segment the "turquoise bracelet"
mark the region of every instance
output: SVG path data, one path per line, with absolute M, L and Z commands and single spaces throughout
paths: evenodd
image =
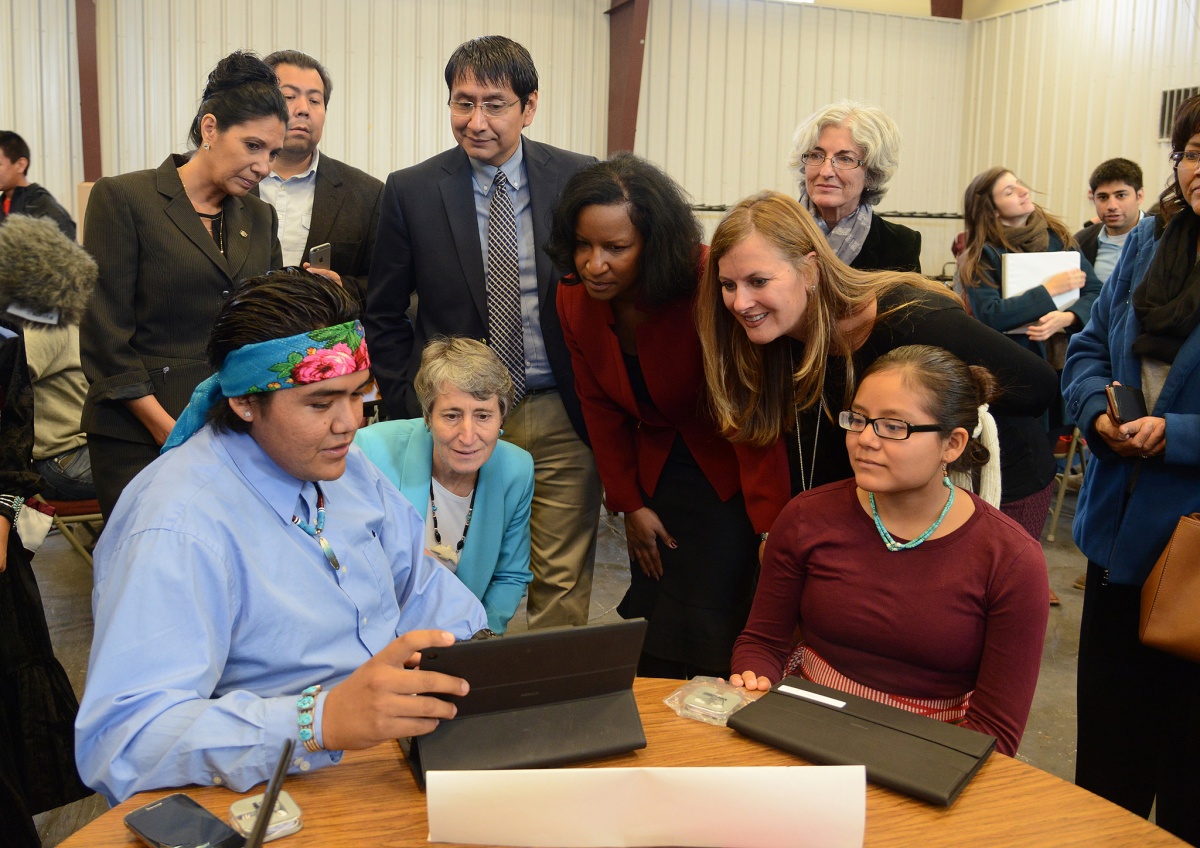
M 301 741 L 309 752 L 314 753 L 323 750 L 322 746 L 317 742 L 313 725 L 316 699 L 322 687 L 318 684 L 305 688 L 296 704 L 298 711 L 297 723 L 299 727 L 298 734 Z

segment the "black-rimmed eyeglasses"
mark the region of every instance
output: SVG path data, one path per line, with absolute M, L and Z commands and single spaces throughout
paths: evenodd
M 488 101 L 477 103 L 470 101 L 451 101 L 447 102 L 452 113 L 461 117 L 467 117 L 472 116 L 477 108 L 482 110 L 487 117 L 500 117 L 509 107 L 521 101 L 517 100 L 507 102 L 501 101 Z
M 810 151 L 800 157 L 801 162 L 807 167 L 820 167 L 827 160 L 831 161 L 835 169 L 844 170 L 851 170 L 866 165 L 865 161 L 843 153 L 827 156 L 820 152 Z
M 839 413 L 838 423 L 840 427 L 848 431 L 858 433 L 863 432 L 868 425 L 872 426 L 875 434 L 881 438 L 892 440 L 907 440 L 912 433 L 921 432 L 939 432 L 943 429 L 937 424 L 915 425 L 899 419 L 889 418 L 869 418 L 859 413 L 847 409 Z

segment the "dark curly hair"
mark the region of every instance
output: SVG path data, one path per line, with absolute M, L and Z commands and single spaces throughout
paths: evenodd
M 558 267 L 578 274 L 574 261 L 577 219 L 585 207 L 595 205 L 625 205 L 631 222 L 643 238 L 639 272 L 640 296 L 648 305 L 659 306 L 694 292 L 698 286 L 702 230 L 691 210 L 685 192 L 672 178 L 653 164 L 630 153 L 621 152 L 606 160 L 581 169 L 566 183 L 555 208 L 546 252 Z

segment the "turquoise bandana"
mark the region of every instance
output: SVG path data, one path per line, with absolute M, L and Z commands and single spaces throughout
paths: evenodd
M 222 399 L 285 389 L 368 370 L 370 362 L 361 322 L 353 321 L 288 337 L 247 345 L 229 353 L 220 371 L 199 384 L 160 452 L 163 453 L 183 443 L 203 427 L 209 410 Z

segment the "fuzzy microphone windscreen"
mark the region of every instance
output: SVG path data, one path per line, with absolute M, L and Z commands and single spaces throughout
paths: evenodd
M 84 248 L 63 234 L 51 219 L 11 214 L 0 226 L 0 311 L 5 311 L 16 320 L 22 319 L 20 313 L 52 314 L 57 310 L 59 325 L 79 324 L 98 277 L 97 264 Z M 28 326 L 46 326 L 41 322 L 20 320 Z

